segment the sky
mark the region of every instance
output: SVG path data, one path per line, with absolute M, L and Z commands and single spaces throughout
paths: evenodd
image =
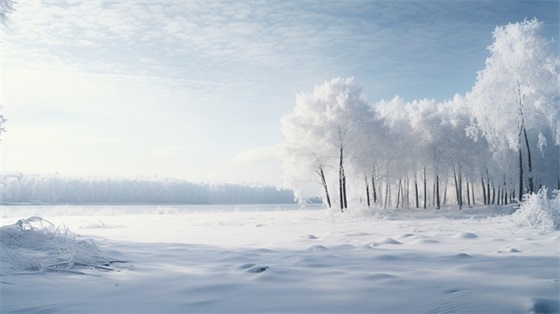
M 494 27 L 535 17 L 544 22 L 543 35 L 554 40 L 558 49 L 560 1 L 388 1 L 384 0 L 316 1 L 213 0 L 139 1 L 63 1 L 19 0 L 8 26 L 1 29 L 1 51 L 0 100 L 7 130 L 2 136 L 2 171 L 73 176 L 147 177 L 168 177 L 200 182 L 252 183 L 281 185 L 283 181 L 277 146 L 283 141 L 279 119 L 293 109 L 297 93 L 312 92 L 315 86 L 336 77 L 355 77 L 371 104 L 398 95 L 407 100 L 426 98 L 445 100 L 470 91 L 476 80 L 476 73 L 483 69 Z

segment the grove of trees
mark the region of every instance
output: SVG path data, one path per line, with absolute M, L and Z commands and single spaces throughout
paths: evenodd
M 2 204 L 19 204 L 23 203 L 44 204 L 280 204 L 293 203 L 294 197 L 290 190 L 284 190 L 269 186 L 256 186 L 237 184 L 204 184 L 168 178 L 122 178 L 100 177 L 67 177 L 56 175 L 33 175 L 16 173 L 14 174 L 4 174 L 2 178 L 0 194 Z
M 560 59 L 553 49 L 552 42 L 539 35 L 542 23 L 535 19 L 496 28 L 493 34 L 494 42 L 488 49 L 490 54 L 471 91 L 443 102 L 427 99 L 407 101 L 399 97 L 370 104 L 352 78 L 345 79 L 337 78 L 317 86 L 313 92 L 298 94 L 293 111 L 281 119 L 282 131 L 285 137 L 282 156 L 287 186 L 293 189 L 297 199 L 304 201 L 320 186 L 325 205 L 347 210 L 349 201 L 362 206 L 438 208 L 452 202 L 460 206 L 478 204 L 506 204 L 521 199 L 523 194 L 535 192 L 542 186 L 560 189 Z

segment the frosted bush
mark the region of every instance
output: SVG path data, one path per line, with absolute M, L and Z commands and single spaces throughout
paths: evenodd
M 514 213 L 512 215 L 512 219 L 519 227 L 528 227 L 538 229 L 544 231 L 560 230 L 560 195 L 559 191 L 554 191 L 552 200 L 547 198 L 547 188 L 542 188 L 538 193 L 525 195 L 519 209 Z
M 46 271 L 68 271 L 82 274 L 86 273 L 74 270 L 75 266 L 88 267 L 92 269 L 114 270 L 110 267 L 114 261 L 105 256 L 92 241 L 81 240 L 77 241 L 75 236 L 66 227 L 57 227 L 43 218 L 34 216 L 26 219 L 21 219 L 13 224 L 0 227 L 0 256 L 3 266 L 1 271 L 9 271 L 17 274 L 28 273 L 40 273 Z

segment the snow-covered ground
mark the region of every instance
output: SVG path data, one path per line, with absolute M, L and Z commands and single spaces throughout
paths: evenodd
M 381 211 L 374 213 L 340 213 L 314 209 L 232 210 L 161 207 L 30 207 L 2 207 L 1 225 L 5 226 L 35 214 L 57 225 L 63 225 L 78 235 L 76 241 L 92 240 L 106 256 L 127 262 L 114 264 L 115 271 L 76 266 L 72 269 L 85 274 L 63 271 L 18 275 L 5 260 L 0 269 L 0 313 L 171 313 L 262 312 L 415 313 L 559 313 L 560 277 L 559 245 L 560 231 L 543 232 L 533 229 L 519 229 L 510 219 L 511 207 L 428 210 L 418 209 Z

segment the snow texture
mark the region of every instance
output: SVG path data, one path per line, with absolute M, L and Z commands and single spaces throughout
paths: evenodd
M 343 215 L 335 211 L 287 208 L 264 209 L 251 211 L 235 210 L 213 211 L 211 207 L 186 210 L 150 211 L 143 207 L 114 208 L 115 214 L 100 206 L 98 215 L 91 206 L 81 215 L 71 214 L 85 209 L 69 206 L 62 211 L 56 207 L 4 207 L 2 213 L 3 228 L 3 247 L 32 244 L 35 249 L 48 246 L 53 238 L 71 248 L 61 237 L 95 245 L 98 255 L 128 261 L 135 266 L 117 271 L 106 271 L 102 268 L 74 269 L 95 276 L 63 271 L 48 271 L 40 275 L 16 275 L 2 250 L 0 313 L 219 313 L 223 312 L 246 313 L 280 312 L 289 313 L 558 313 L 560 231 L 519 227 L 512 214 L 514 207 L 493 207 L 453 208 L 437 210 L 381 210 L 373 216 L 351 211 Z M 38 213 L 45 217 L 20 220 L 20 215 Z M 25 230 L 34 232 L 35 236 L 19 240 Z M 56 225 L 68 226 L 53 233 Z M 68 230 L 80 231 L 81 237 Z M 38 250 L 42 255 L 49 250 Z

